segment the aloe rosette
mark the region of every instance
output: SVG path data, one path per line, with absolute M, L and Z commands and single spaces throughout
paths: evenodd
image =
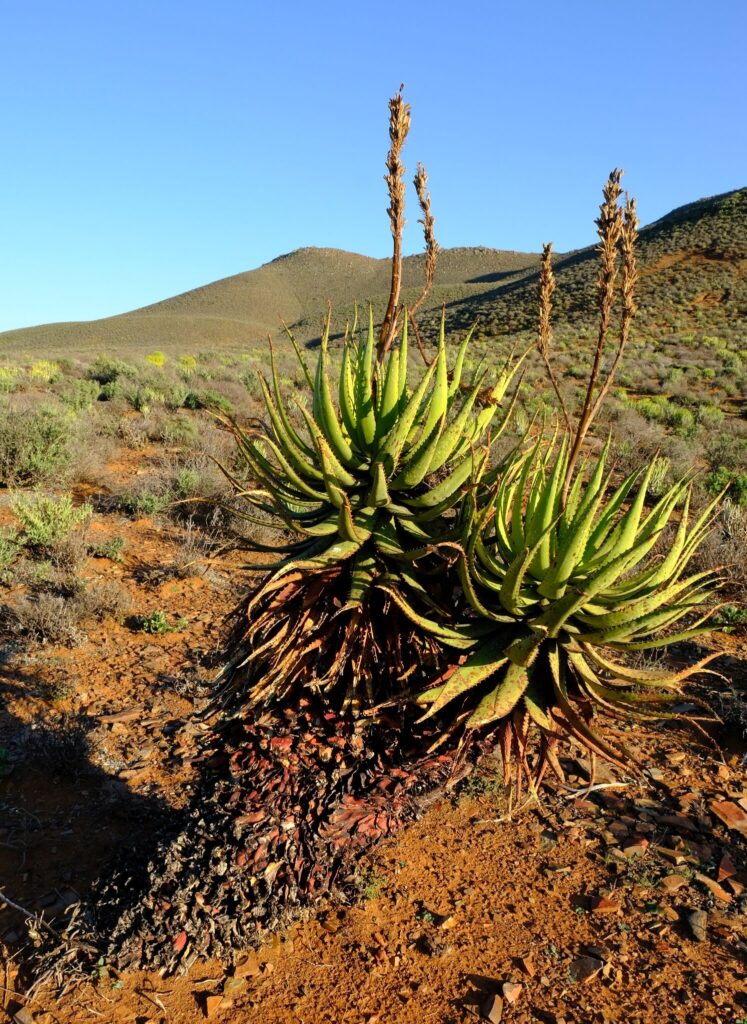
M 295 345 L 312 399 L 310 409 L 301 404 L 293 413 L 284 397 L 273 357 L 269 381 L 259 374 L 267 423 L 249 430 L 231 424 L 238 447 L 256 487 L 239 491 L 251 506 L 294 535 L 289 545 L 249 545 L 279 555 L 267 578 L 247 607 L 255 662 L 258 649 L 272 652 L 272 668 L 252 685 L 253 699 L 286 694 L 305 671 L 308 686 L 334 687 L 351 658 L 356 662 L 345 683 L 349 701 L 364 681 L 369 700 L 376 700 L 408 672 L 409 657 L 381 646 L 402 635 L 393 620 L 384 621 L 394 596 L 396 608 L 424 607 L 437 610 L 436 586 L 427 583 L 427 572 L 437 570 L 436 545 L 459 536 L 459 507 L 479 463 L 506 426 L 508 410 L 501 407 L 521 360 L 506 363 L 489 387 L 483 370 L 468 387 L 462 382 L 470 335 L 459 346 L 453 368 L 449 373 L 443 320 L 436 355 L 412 388 L 408 383 L 408 329 L 404 322 L 400 342 L 378 362 L 373 317 L 369 312 L 368 330 L 359 338 L 355 329 L 343 341 L 336 385 L 333 389 L 328 323 L 323 334 L 314 374 Z M 331 632 L 320 628 L 323 618 L 344 611 L 351 614 Z M 429 632 L 418 641 L 434 650 L 443 627 L 435 627 L 436 639 Z M 312 591 L 325 607 L 307 608 Z M 303 611 L 288 611 L 296 598 L 304 605 Z M 379 687 L 372 682 L 383 675 L 391 682 Z M 329 652 L 333 632 L 338 650 Z M 285 631 L 278 631 L 278 621 L 286 621 Z M 497 466 L 485 478 L 495 479 Z
M 570 735 L 592 752 L 620 765 L 630 765 L 630 753 L 599 735 L 590 722 L 594 707 L 614 717 L 645 719 L 667 717 L 666 706 L 688 678 L 702 670 L 715 654 L 677 672 L 630 666 L 624 656 L 699 636 L 708 631 L 709 612 L 695 614 L 712 594 L 718 575 L 711 570 L 687 574 L 688 563 L 710 528 L 716 500 L 697 516 L 692 516 L 690 482 L 684 478 L 647 510 L 646 501 L 655 461 L 643 472 L 633 472 L 613 488 L 607 446 L 586 474 L 583 468 L 573 476 L 564 501 L 569 445 L 566 437 L 515 456 L 485 502 L 465 502 L 462 543 L 455 545 L 463 588 L 472 613 L 455 645 L 468 651 L 416 698 L 427 709 L 424 718 L 441 716 L 451 730 L 500 730 L 506 769 L 518 753 L 520 768 L 528 772 L 527 741 L 533 726 L 540 732 L 541 749 L 537 770 L 540 779 L 549 764 L 562 777 L 556 754 L 557 740 Z M 672 526 L 671 540 L 662 544 L 666 527 Z M 464 640 L 470 628 L 474 638 Z

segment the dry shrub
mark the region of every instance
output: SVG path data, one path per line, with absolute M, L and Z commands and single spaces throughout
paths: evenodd
M 128 589 L 122 584 L 115 580 L 101 580 L 88 585 L 78 596 L 76 600 L 79 615 L 82 620 L 89 620 L 102 621 L 107 618 L 111 618 L 118 622 L 122 622 L 131 611 L 133 606 L 132 598 Z
M 149 424 L 145 418 L 136 414 L 130 414 L 123 417 L 119 422 L 117 426 L 117 434 L 120 440 L 129 448 L 133 450 L 139 450 L 145 447 L 149 441 Z
M 89 545 L 85 530 L 77 530 L 58 542 L 50 552 L 50 560 L 55 569 L 67 576 L 78 576 L 87 560 Z
M 643 462 L 649 460 L 661 449 L 665 439 L 665 430 L 659 425 L 649 421 L 634 409 L 621 406 L 615 411 L 613 440 L 615 460 L 621 474 L 625 475 L 639 468 Z
M 747 600 L 747 508 L 741 507 L 728 499 L 724 501 L 713 529 L 699 550 L 696 560 L 699 567 L 704 569 L 725 566 L 723 592 L 741 603 Z
M 77 481 L 97 485 L 103 482 L 106 474 L 106 465 L 115 458 L 117 446 L 109 409 L 105 411 L 95 408 L 86 413 L 81 421 L 78 432 L 78 441 L 73 456 L 71 467 L 71 476 Z
M 666 456 L 670 460 L 671 474 L 673 478 L 681 477 L 693 469 L 698 454 L 693 445 L 684 439 L 671 434 L 660 424 L 648 420 L 633 408 L 622 406 L 617 406 L 612 417 L 613 442 L 616 464 L 621 474 L 625 475 L 646 465 L 658 454 Z
M 57 722 L 51 725 L 32 727 L 27 734 L 24 754 L 27 761 L 31 761 L 35 767 L 49 774 L 74 779 L 90 770 L 90 761 L 91 747 L 86 727 L 80 719 L 71 715 L 65 715 Z
M 229 467 L 234 467 L 237 461 L 235 442 L 232 434 L 227 430 L 216 425 L 214 421 L 208 420 L 200 424 L 199 434 L 194 443 L 190 444 L 190 452 L 195 455 L 200 454 L 209 459 Z
M 207 570 L 207 558 L 219 545 L 217 538 L 211 534 L 203 532 L 195 526 L 194 521 L 190 519 L 187 523 L 171 559 L 165 562 L 161 570 L 170 576 L 182 578 L 204 575 Z
M 16 606 L 5 610 L 6 624 L 12 632 L 23 635 L 28 641 L 73 646 L 83 641 L 84 635 L 79 627 L 80 617 L 78 605 L 74 598 L 68 598 L 48 593 L 22 598 Z
M 4 625 L 11 632 L 24 637 L 26 641 L 73 646 L 85 641 L 86 637 L 82 626 L 87 622 L 99 622 L 109 617 L 121 622 L 131 609 L 132 603 L 129 593 L 124 586 L 115 581 L 103 581 L 88 585 L 78 577 L 74 579 L 77 587 L 67 595 L 46 590 L 23 597 L 13 608 L 6 606 L 3 613 Z M 60 578 L 53 581 L 60 588 Z

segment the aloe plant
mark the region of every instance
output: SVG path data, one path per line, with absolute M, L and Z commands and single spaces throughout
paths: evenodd
M 630 755 L 622 746 L 600 736 L 590 722 L 595 707 L 616 718 L 660 719 L 671 713 L 663 709 L 690 676 L 703 670 L 714 654 L 678 672 L 632 667 L 625 656 L 699 636 L 708 630 L 708 612 L 683 627 L 682 620 L 698 610 L 710 596 L 717 577 L 711 570 L 686 574 L 689 560 L 709 530 L 715 501 L 696 517 L 692 516 L 689 480 L 682 479 L 648 510 L 645 503 L 656 462 L 612 487 L 613 472 L 607 467 L 609 443 L 585 474 L 583 467 L 572 476 L 566 501 L 562 500 L 569 462 L 570 440 L 565 436 L 515 456 L 485 501 L 464 502 L 462 542 L 447 544 L 456 555 L 463 589 L 472 612 L 453 642 L 467 653 L 416 697 L 426 709 L 424 719 L 441 716 L 448 731 L 500 730 L 506 771 L 517 754 L 520 772 L 528 769 L 527 744 L 532 727 L 539 731 L 542 746 L 536 773 L 540 780 L 549 765 L 562 776 L 556 753 L 558 738 L 571 736 L 589 750 L 623 766 L 630 763 Z M 659 550 L 667 525 L 674 527 L 672 539 Z
M 408 328 L 404 321 L 400 342 L 377 361 L 373 313 L 369 312 L 368 330 L 359 338 L 355 329 L 344 339 L 335 389 L 332 382 L 328 322 L 324 332 L 314 374 L 293 342 L 311 395 L 311 409 L 301 405 L 295 416 L 288 407 L 272 358 L 270 381 L 259 375 L 267 422 L 250 430 L 231 424 L 241 455 L 256 486 L 238 491 L 253 508 L 243 515 L 252 521 L 259 510 L 296 537 L 288 545 L 253 545 L 276 554 L 270 575 L 246 608 L 254 637 L 263 637 L 263 657 L 271 653 L 272 670 L 263 662 L 262 680 L 252 686 L 255 699 L 286 694 L 305 672 L 307 686 L 328 689 L 338 683 L 350 655 L 355 657 L 356 670 L 347 674 L 347 700 L 355 698 L 362 679 L 370 702 L 379 698 L 387 686 L 373 686 L 374 677 L 394 679 L 408 673 L 399 651 L 384 654 L 380 645 L 398 634 L 396 623 L 383 621 L 393 597 L 400 607 L 436 607 L 433 590 L 425 581 L 429 557 L 439 544 L 459 536 L 458 508 L 483 452 L 501 435 L 509 416 L 498 415 L 521 360 L 507 363 L 488 387 L 483 370 L 469 386 L 462 385 L 470 335 L 463 340 L 449 375 L 443 319 L 436 355 L 412 389 L 408 384 Z M 327 656 L 323 672 L 319 667 L 329 649 L 329 632 L 321 631 L 321 621 L 348 612 L 334 657 Z M 445 627 L 436 627 L 434 641 L 427 634 L 420 640 L 433 649 Z M 318 608 L 307 608 L 310 592 L 316 592 Z M 485 479 L 494 479 L 498 469 L 494 466 Z M 369 608 L 377 589 L 379 605 Z

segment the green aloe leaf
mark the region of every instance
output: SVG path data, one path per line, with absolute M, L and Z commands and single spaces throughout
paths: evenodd
M 506 669 L 496 687 L 483 697 L 466 723 L 466 729 L 477 729 L 502 719 L 511 713 L 524 695 L 529 682 L 526 670 L 521 667 L 510 663 Z
M 455 669 L 437 700 L 432 703 L 422 720 L 430 718 L 452 701 L 478 686 L 508 662 L 504 652 L 505 640 L 502 635 L 492 637 L 478 645 L 465 663 Z

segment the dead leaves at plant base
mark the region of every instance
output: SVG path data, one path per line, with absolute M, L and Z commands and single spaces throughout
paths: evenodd
M 395 721 L 385 728 L 321 709 L 315 702 L 302 698 L 299 708 L 256 715 L 247 712 L 226 722 L 209 739 L 203 753 L 204 779 L 177 835 L 166 835 L 146 865 L 136 849 L 123 853 L 117 866 L 94 887 L 87 919 L 97 918 L 92 933 L 106 942 L 105 960 L 121 967 L 187 968 L 199 956 L 214 955 L 230 961 L 310 903 L 355 886 L 355 864 L 362 853 L 421 812 L 420 798 L 446 782 L 456 763 L 453 754 L 421 756 L 408 728 Z

